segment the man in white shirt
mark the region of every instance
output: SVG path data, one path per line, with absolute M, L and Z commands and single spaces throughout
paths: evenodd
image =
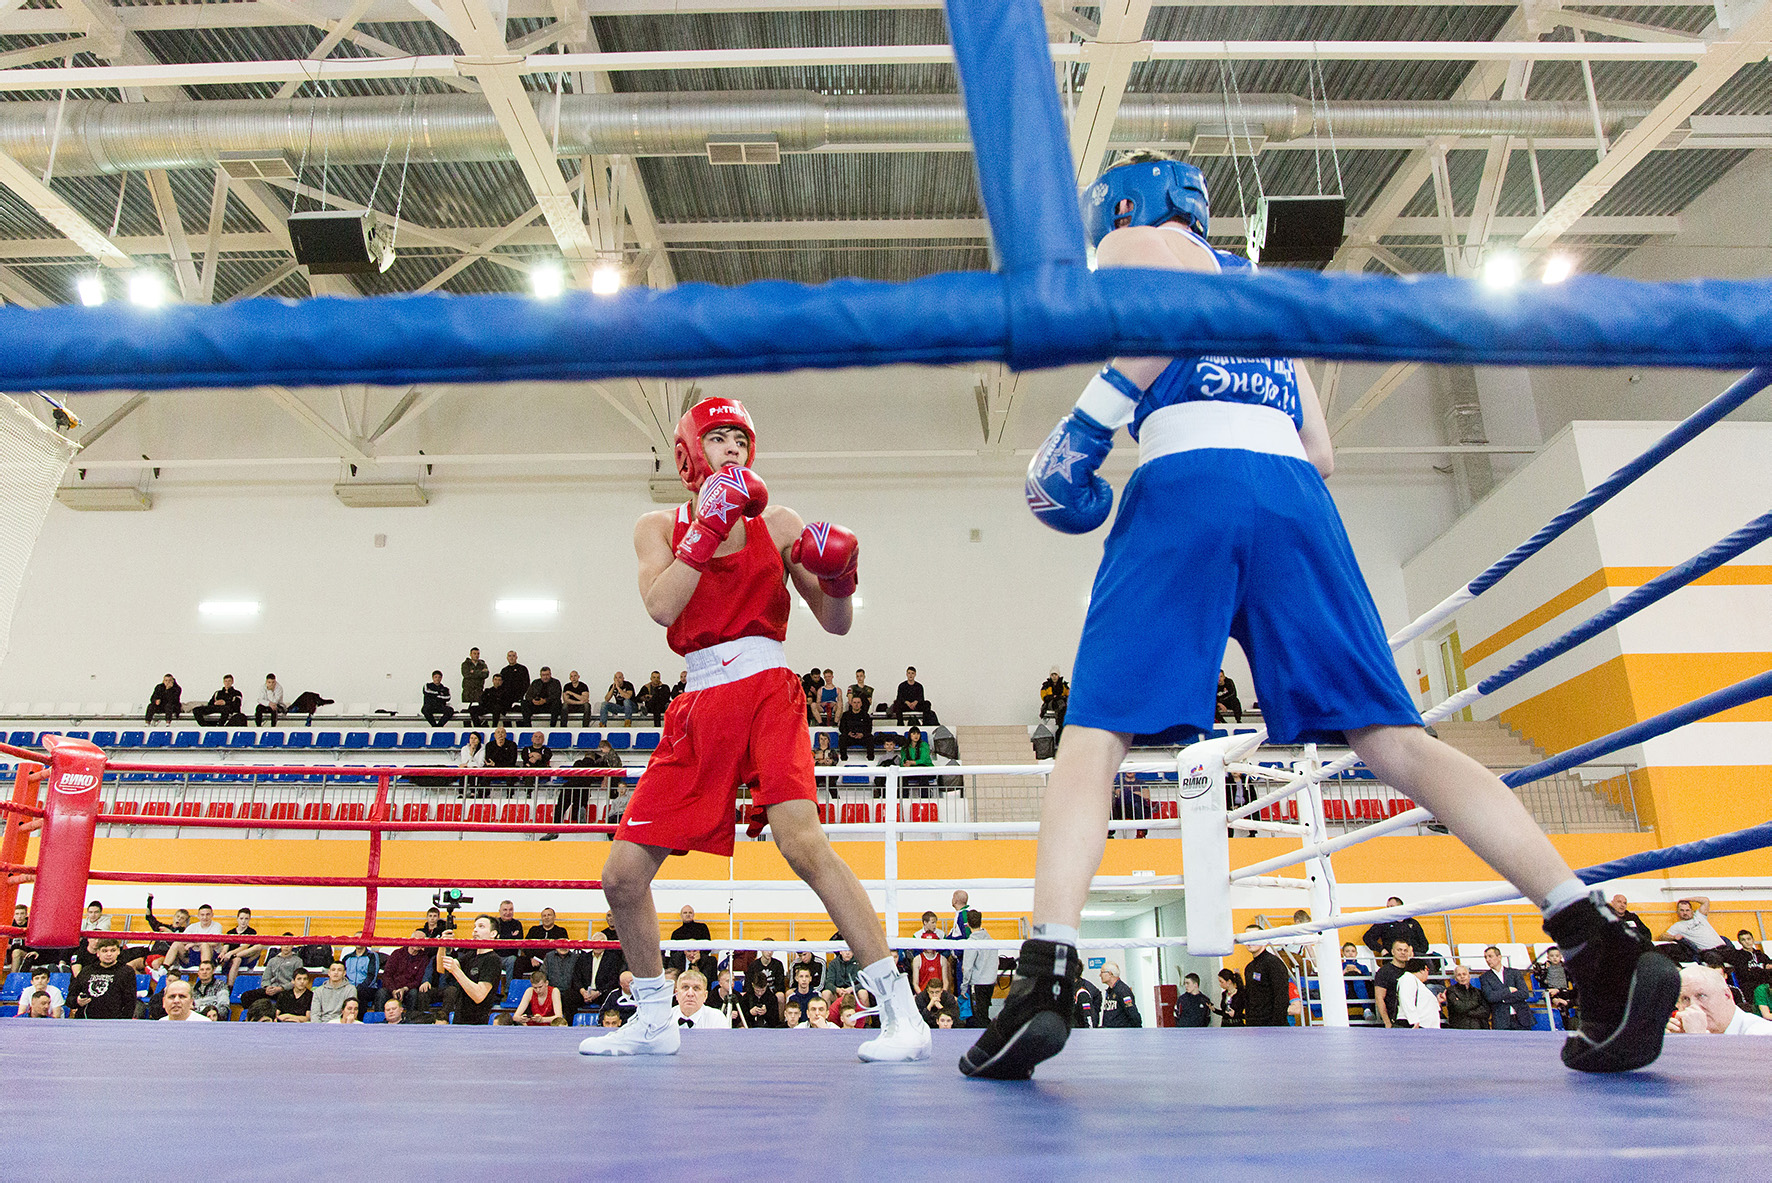
M 102 902 L 93 899 L 87 906 L 82 923 L 83 931 L 103 930 L 108 931 L 113 928 L 113 918 L 103 912 Z
M 1678 920 L 1670 925 L 1656 949 L 1681 963 L 1697 961 L 1707 952 L 1715 951 L 1731 964 L 1746 963 L 1741 952 L 1720 935 L 1708 919 L 1710 900 L 1706 897 L 1691 897 L 1677 901 Z
M 212 1021 L 206 1016 L 193 1010 L 190 984 L 181 979 L 170 982 L 164 990 L 163 1003 L 166 1012 L 160 1021 L 184 1021 L 203 1022 Z
M 971 1015 L 967 1025 L 976 1028 L 988 1027 L 988 1015 L 998 978 L 998 952 L 994 948 L 966 949 L 962 958 L 963 982 L 970 995 Z M 971 909 L 966 913 L 969 930 L 966 941 L 988 941 L 992 938 L 982 927 L 982 915 L 977 909 Z
M 672 1017 L 680 1027 L 725 1029 L 731 1026 L 730 1017 L 718 1009 L 706 1006 L 708 987 L 706 978 L 698 969 L 685 969 L 678 977 L 675 989 L 676 1005 L 672 1011 Z
M 1668 1032 L 1676 1034 L 1772 1035 L 1772 1021 L 1738 1008 L 1722 972 L 1709 966 L 1689 965 L 1681 969 L 1682 990 L 1677 1011 L 1668 1024 Z
M 65 998 L 62 991 L 49 983 L 50 975 L 48 968 L 33 969 L 31 985 L 21 993 L 21 1003 L 18 1013 L 20 1017 L 29 1017 L 29 1001 L 37 992 L 46 992 L 50 999 L 50 1017 L 64 1017 Z
M 197 920 L 187 925 L 179 941 L 172 942 L 168 949 L 163 965 L 182 969 L 185 965 L 188 952 L 195 944 L 199 955 L 199 962 L 214 962 L 216 945 L 209 943 L 198 943 L 190 939 L 197 936 L 222 936 L 225 930 L 214 917 L 214 909 L 207 903 L 199 907 Z
M 813 995 L 806 1003 L 806 1021 L 797 1024 L 799 1029 L 839 1029 L 838 1024 L 830 1021 L 828 1004 L 820 995 Z
M 1413 958 L 1408 962 L 1404 973 L 1399 979 L 1398 1019 L 1401 1024 L 1411 1027 L 1437 1029 L 1441 1027 L 1439 998 L 1426 984 L 1430 966 L 1425 959 Z

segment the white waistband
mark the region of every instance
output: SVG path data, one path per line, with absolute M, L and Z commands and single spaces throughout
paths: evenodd
M 782 643 L 766 637 L 747 636 L 691 652 L 684 657 L 688 672 L 686 691 L 694 691 L 736 682 L 769 669 L 786 668 L 785 653 Z
M 1171 454 L 1203 449 L 1233 449 L 1293 457 L 1300 460 L 1307 460 L 1299 434 L 1290 416 L 1273 407 L 1223 401 L 1193 401 L 1163 407 L 1151 412 L 1139 427 L 1140 464 Z

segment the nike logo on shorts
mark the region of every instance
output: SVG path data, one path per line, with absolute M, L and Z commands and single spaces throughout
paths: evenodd
M 734 661 L 736 660 L 738 655 L 734 655 L 732 658 L 724 659 L 721 663 L 723 667 L 730 665 Z

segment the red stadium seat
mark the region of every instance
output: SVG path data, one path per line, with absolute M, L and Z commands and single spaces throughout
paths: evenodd
M 555 817 L 555 805 L 551 803 L 546 803 L 535 806 L 535 821 L 539 824 L 553 824 Z
M 1379 821 L 1384 815 L 1382 811 L 1382 803 L 1375 799 L 1366 798 L 1356 802 L 1355 818 L 1362 820 Z
M 204 816 L 211 818 L 230 818 L 234 816 L 236 805 L 232 802 L 211 802 L 208 806 Z
M 490 802 L 482 802 L 471 805 L 467 812 L 467 821 L 476 823 L 493 822 L 496 816 L 496 806 Z
M 261 820 L 267 818 L 267 802 L 251 802 L 241 804 L 237 815 L 242 818 Z
M 418 803 L 406 803 L 402 809 L 400 820 L 410 822 L 420 822 L 429 820 L 430 805 Z
M 1323 802 L 1324 816 L 1326 821 L 1338 822 L 1345 820 L 1344 803 L 1340 798 L 1326 798 Z
M 146 802 L 142 809 L 143 816 L 171 816 L 171 805 L 169 801 L 160 800 Z
M 116 814 L 138 814 L 141 810 L 141 803 L 134 801 L 116 801 L 111 811 Z
M 296 820 L 298 811 L 297 802 L 287 801 L 272 803 L 269 815 L 269 820 Z
M 329 802 L 310 802 L 302 806 L 301 815 L 301 820 L 305 821 L 322 820 L 330 820 L 333 815 L 333 805 Z
M 338 807 L 337 816 L 338 820 L 350 820 L 359 821 L 366 820 L 367 812 L 367 806 L 359 801 L 352 803 L 343 803 Z
M 843 803 L 840 810 L 840 824 L 861 824 L 866 822 L 868 805 L 859 803 Z
M 443 803 L 438 805 L 437 818 L 438 822 L 461 822 L 463 815 L 463 805 L 458 802 L 453 803 Z
M 1172 820 L 1178 818 L 1178 803 L 1174 801 L 1161 801 L 1153 803 L 1152 817 L 1159 819 L 1168 819 Z
M 828 825 L 836 823 L 837 807 L 834 803 L 822 803 L 817 806 L 821 824 Z
M 531 808 L 529 804 L 512 802 L 505 804 L 500 812 L 499 821 L 505 824 L 529 824 L 531 819 Z
M 1391 798 L 1387 803 L 1388 816 L 1394 817 L 1414 807 L 1412 802 L 1405 798 Z
M 172 811 L 172 816 L 179 817 L 194 817 L 201 816 L 202 803 L 195 801 L 184 801 L 178 803 Z

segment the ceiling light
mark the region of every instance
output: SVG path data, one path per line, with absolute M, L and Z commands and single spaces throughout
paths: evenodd
M 1495 290 L 1503 290 L 1517 286 L 1521 277 L 1521 268 L 1518 258 L 1510 252 L 1497 252 L 1486 259 L 1482 272 L 1482 281 L 1485 287 Z
M 1542 271 L 1541 280 L 1545 285 L 1563 283 L 1574 273 L 1576 266 L 1574 258 L 1569 255 L 1559 253 L 1550 257 L 1546 262 Z
M 606 264 L 597 267 L 592 273 L 590 286 L 593 294 L 604 296 L 612 295 L 620 289 L 623 283 L 622 273 L 617 266 Z
M 1081 912 L 1082 918 L 1112 918 L 1115 914 L 1114 909 L 1090 908 L 1084 908 Z
M 499 615 L 516 616 L 544 616 L 557 614 L 559 603 L 557 599 L 539 598 L 511 598 L 495 601 L 495 610 Z
M 80 277 L 76 282 L 76 290 L 81 304 L 89 307 L 101 305 L 106 301 L 106 290 L 102 277 L 96 274 L 88 274 Z
M 546 262 L 531 269 L 529 275 L 532 294 L 539 299 L 551 299 L 559 297 L 565 289 L 565 277 L 562 268 L 556 264 Z
M 155 308 L 165 303 L 167 296 L 165 281 L 159 273 L 151 270 L 140 270 L 130 274 L 128 281 L 128 298 L 130 302 L 144 308 Z
M 198 605 L 199 614 L 216 618 L 243 618 L 257 615 L 261 607 L 258 601 L 205 601 Z
M 861 595 L 857 593 L 852 596 L 852 607 L 858 610 L 866 606 Z

